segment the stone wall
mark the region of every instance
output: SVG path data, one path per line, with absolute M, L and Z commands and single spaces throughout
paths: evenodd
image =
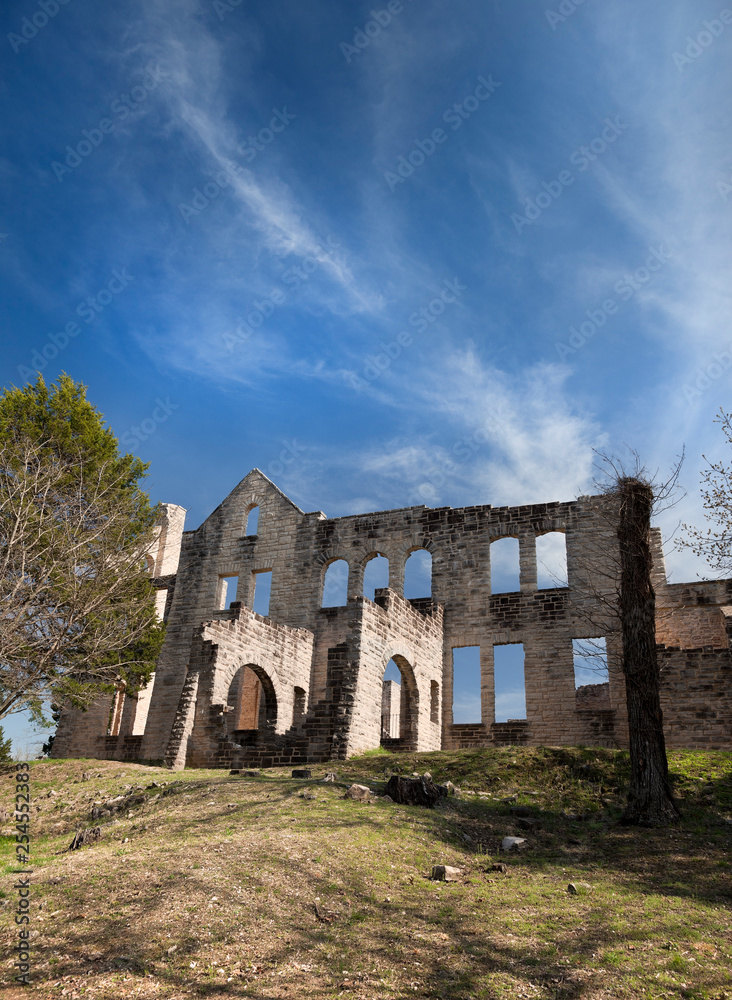
M 661 676 L 661 697 L 666 743 L 669 748 L 704 747 L 711 749 L 730 749 L 730 726 L 732 718 L 732 666 L 728 647 L 716 649 L 710 646 L 693 649 L 659 646 L 659 664 Z
M 135 704 L 124 703 L 119 736 L 108 736 L 109 699 L 82 716 L 65 712 L 57 739 L 57 755 L 101 755 L 118 754 L 165 762 L 171 767 L 318 760 L 344 756 L 380 745 L 384 669 L 392 657 L 401 669 L 399 737 L 389 742 L 418 750 L 511 743 L 626 745 L 627 720 L 617 617 L 612 613 L 618 566 L 613 498 L 605 496 L 516 507 L 407 508 L 336 518 L 300 510 L 258 470 L 253 470 L 196 531 L 183 531 L 184 509 L 167 504 L 150 565 L 167 625 L 167 636 L 153 682 Z M 730 718 L 704 702 L 728 675 L 732 581 L 667 585 L 659 532 L 653 529 L 654 581 L 658 596 L 658 640 L 662 645 L 667 726 L 674 744 L 703 745 L 729 738 Z M 494 647 L 519 643 L 523 644 L 526 720 L 495 722 Z M 479 646 L 481 670 L 481 722 L 468 726 L 453 725 L 453 648 Z M 608 678 L 600 693 L 576 692 L 573 639 L 606 637 Z M 538 589 L 536 539 L 549 532 L 560 532 L 566 540 L 567 585 Z M 519 590 L 493 594 L 491 544 L 506 537 L 518 539 Z M 405 565 L 411 553 L 421 548 L 431 553 L 432 596 L 412 601 L 404 599 Z M 348 563 L 348 601 L 343 607 L 321 608 L 326 568 L 340 558 Z M 369 600 L 362 594 L 366 566 L 378 554 L 389 560 L 389 585 Z M 266 618 L 251 611 L 257 573 L 272 572 L 270 607 Z M 224 610 L 223 580 L 238 576 L 237 605 Z M 246 535 L 247 516 L 259 506 L 257 535 Z
M 232 740 L 226 721 L 229 691 L 235 676 L 242 666 L 248 666 L 257 676 L 264 689 L 264 699 L 267 705 L 266 726 L 274 733 L 284 733 L 293 727 L 294 687 L 308 687 L 313 649 L 313 634 L 304 629 L 297 630 L 273 623 L 237 603 L 231 611 L 219 613 L 218 619 L 203 626 L 197 638 L 200 653 L 193 667 L 199 674 L 196 700 L 186 760 L 193 766 L 217 766 L 225 749 L 220 746 L 222 739 L 226 745 Z

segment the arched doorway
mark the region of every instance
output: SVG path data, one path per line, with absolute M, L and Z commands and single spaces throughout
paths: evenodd
M 381 746 L 387 749 L 417 750 L 419 695 L 412 667 L 403 656 L 396 655 L 388 661 L 383 675 L 382 688 Z
M 266 730 L 274 731 L 277 721 L 277 699 L 272 682 L 264 669 L 254 664 L 248 664 L 239 668 L 232 679 L 227 699 L 227 729 L 232 736 Z

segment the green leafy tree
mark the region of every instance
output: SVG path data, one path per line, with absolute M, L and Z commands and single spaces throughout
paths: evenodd
M 145 555 L 153 541 L 156 512 L 140 485 L 148 467 L 133 455 L 120 453 L 116 438 L 86 396 L 86 388 L 65 375 L 49 387 L 40 375 L 34 384 L 0 393 L 0 602 L 0 717 L 29 709 L 34 720 L 47 723 L 42 707 L 48 702 L 85 708 L 103 692 L 111 694 L 121 679 L 132 695 L 148 682 L 162 643 L 163 631 L 155 612 L 154 591 L 145 569 Z
M 0 727 L 0 764 L 8 763 L 12 761 L 11 744 L 12 742 L 9 736 L 6 740 L 2 727 Z

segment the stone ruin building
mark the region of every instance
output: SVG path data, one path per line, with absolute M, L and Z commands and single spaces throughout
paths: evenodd
M 163 763 L 172 768 L 270 766 L 336 760 L 377 746 L 422 751 L 513 744 L 626 746 L 627 722 L 619 638 L 606 609 L 615 592 L 617 545 L 610 498 L 603 496 L 514 507 L 475 506 L 457 509 L 420 506 L 333 518 L 302 511 L 255 468 L 196 530 L 184 531 L 185 509 L 165 504 L 149 567 L 168 632 L 152 682 L 135 697 L 119 689 L 113 700 L 101 698 L 85 712 L 63 712 L 52 755 Z M 660 533 L 654 528 L 654 585 L 657 597 L 657 634 L 667 746 L 727 748 L 732 728 L 731 692 L 732 580 L 676 584 L 666 582 Z M 519 643 L 523 645 L 526 718 L 495 722 L 494 648 Z M 481 723 L 453 723 L 453 649 L 479 647 Z M 512 592 L 492 593 L 491 552 L 507 538 L 517 540 L 520 584 Z M 606 673 L 597 684 L 575 686 L 576 639 L 606 640 Z M 538 588 L 537 549 L 551 533 L 566 546 L 567 578 Z M 413 600 L 404 599 L 405 562 L 418 549 L 432 555 L 431 595 Z M 347 600 L 340 606 L 322 606 L 328 568 L 341 559 L 348 567 Z M 365 566 L 378 555 L 388 558 L 388 586 L 365 598 L 363 589 Z M 270 603 L 266 617 L 251 610 L 256 584 L 271 573 Z M 398 666 L 402 683 L 383 680 L 389 660 Z M 259 510 L 256 534 L 250 533 L 254 509 Z M 237 577 L 237 601 L 226 599 Z

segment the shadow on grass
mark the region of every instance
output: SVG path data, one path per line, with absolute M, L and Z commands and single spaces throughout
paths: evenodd
M 95 976 L 132 975 L 140 986 L 149 970 L 162 990 L 192 989 L 201 997 L 272 997 L 275 985 L 288 986 L 290 996 L 325 996 L 338 991 L 346 975 L 338 955 L 349 952 L 348 967 L 364 959 L 379 966 L 378 980 L 395 968 L 397 979 L 387 992 L 450 999 L 501 996 L 519 995 L 520 984 L 530 984 L 534 997 L 581 998 L 602 975 L 610 986 L 626 974 L 603 964 L 601 953 L 617 953 L 639 937 L 662 940 L 669 934 L 669 920 L 651 908 L 633 928 L 619 935 L 611 902 L 581 898 L 565 905 L 566 870 L 591 882 L 607 879 L 616 887 L 653 901 L 675 898 L 718 905 L 729 893 L 729 869 L 720 867 L 730 846 L 729 828 L 721 827 L 717 800 L 728 790 L 728 770 L 698 788 L 693 775 L 678 774 L 684 793 L 684 817 L 679 826 L 660 831 L 617 828 L 594 812 L 575 822 L 542 802 L 542 829 L 527 834 L 510 811 L 515 802 L 452 800 L 442 809 L 336 802 L 344 787 L 271 775 L 235 779 L 217 773 L 169 784 L 162 798 L 108 833 L 133 837 L 129 849 L 148 852 L 114 857 L 114 848 L 70 855 L 68 915 L 86 917 L 57 928 L 47 922 L 33 944 L 35 964 L 56 960 L 45 982 L 68 976 L 92 983 Z M 415 864 L 450 849 L 475 876 L 496 857 L 500 838 L 511 833 L 528 837 L 530 851 L 510 858 L 510 881 L 477 890 L 445 886 L 440 890 L 415 874 L 414 883 L 384 890 L 384 844 L 400 842 L 400 827 L 406 840 L 415 829 L 430 842 L 415 849 Z M 615 788 L 605 763 L 571 753 L 568 760 L 553 752 L 554 769 L 545 794 L 581 804 Z M 278 854 L 262 839 L 243 856 L 239 845 L 226 839 L 225 828 L 250 831 L 265 828 L 274 836 L 301 835 L 310 859 Z M 348 866 L 314 862 L 310 838 L 325 832 L 333 844 L 352 845 Z M 536 900 L 526 898 L 522 879 L 553 878 L 552 892 L 561 893 L 543 915 Z M 199 971 L 210 963 L 211 943 L 219 964 L 224 953 L 238 955 L 243 975 L 203 977 Z M 238 880 L 245 894 L 227 885 L 202 883 L 205 869 L 191 878 L 190 863 L 198 860 L 208 868 L 213 862 Z M 516 802 L 536 802 L 521 793 L 522 775 L 515 771 L 505 782 L 488 766 L 488 787 L 517 785 Z M 197 817 L 193 810 L 208 796 L 236 801 L 234 811 L 221 802 Z M 342 777 L 362 781 L 367 772 L 359 766 L 337 765 Z M 169 875 L 163 870 L 162 833 L 170 847 Z M 298 798 L 298 791 L 318 789 L 316 802 Z M 370 997 L 387 988 L 361 980 Z M 684 996 L 682 985 L 664 985 L 667 995 Z M 463 763 L 475 787 L 479 783 L 473 762 Z M 390 766 L 400 772 L 424 769 L 424 754 L 412 768 Z M 481 894 L 502 891 L 500 908 Z M 318 973 L 294 968 L 298 965 L 317 964 Z M 712 977 L 706 987 L 721 990 L 724 984 Z M 371 775 L 383 770 L 383 759 L 376 760 Z M 132 831 L 132 823 L 145 823 L 146 831 Z M 550 929 L 533 926 L 539 920 L 549 921 Z M 321 918 L 313 905 L 323 899 Z M 430 766 L 437 781 L 447 778 Z M 371 842 L 382 850 L 370 856 Z

